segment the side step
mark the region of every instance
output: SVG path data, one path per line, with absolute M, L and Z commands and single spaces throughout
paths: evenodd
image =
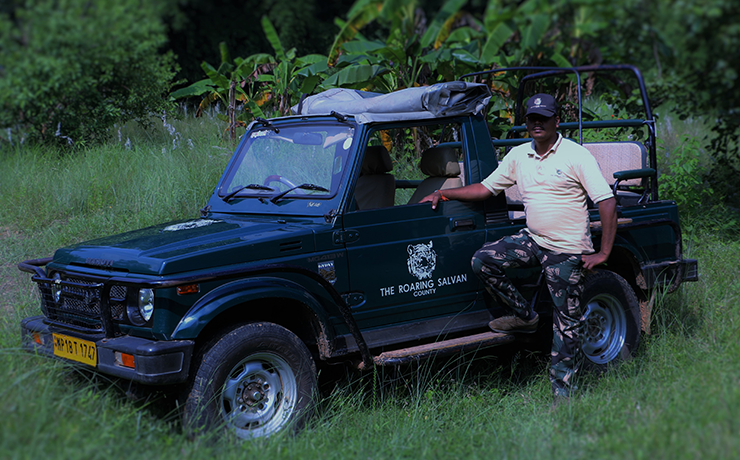
M 434 355 L 439 356 L 454 354 L 459 352 L 468 351 L 511 343 L 515 340 L 515 335 L 492 332 L 485 332 L 479 334 L 468 336 L 406 348 L 384 352 L 377 356 L 372 357 L 376 366 L 382 366 L 394 365 L 408 363 L 415 360 L 419 360 L 428 358 Z

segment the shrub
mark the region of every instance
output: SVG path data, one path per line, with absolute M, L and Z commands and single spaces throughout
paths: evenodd
M 702 161 L 706 154 L 702 155 L 701 143 L 698 138 L 685 134 L 681 136 L 679 144 L 675 150 L 669 152 L 664 148 L 665 154 L 664 167 L 660 174 L 659 189 L 660 197 L 675 200 L 680 207 L 690 212 L 695 212 L 704 204 L 711 203 L 714 196 L 714 190 L 703 180 L 709 168 Z M 659 139 L 659 146 L 665 146 Z
M 99 141 L 114 123 L 144 119 L 153 111 L 161 111 L 170 104 L 167 98 L 174 72 L 174 58 L 171 53 L 159 54 L 158 50 L 165 42 L 164 28 L 154 7 L 148 2 L 135 0 L 28 0 L 9 17 L 0 17 L 0 101 L 0 127 L 25 130 L 30 137 L 44 141 L 60 141 L 67 144 Z

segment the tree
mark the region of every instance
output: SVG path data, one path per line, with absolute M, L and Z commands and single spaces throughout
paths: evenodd
M 574 65 L 598 63 L 598 55 L 590 52 L 594 46 L 592 41 L 610 25 L 602 17 L 609 0 L 590 0 L 554 2 L 543 0 L 512 1 L 508 0 L 491 0 L 477 16 L 466 10 L 469 5 L 467 0 L 444 0 L 436 12 L 430 11 L 429 19 L 416 0 L 357 0 L 348 13 L 346 21 L 337 20 L 340 29 L 329 55 L 329 63 L 338 70 L 322 82 L 319 87 L 326 88 L 335 86 L 372 89 L 385 92 L 400 88 L 456 79 L 464 74 L 499 67 L 539 65 L 569 67 Z M 484 78 L 496 95 L 490 106 L 489 114 L 494 121 L 510 121 L 516 87 L 511 84 L 517 79 L 510 74 L 493 81 L 491 76 Z
M 740 127 L 740 94 L 737 90 L 740 65 L 740 12 L 734 0 L 707 0 L 702 2 L 680 1 L 668 1 L 624 0 L 619 6 L 609 5 L 602 7 L 609 22 L 610 33 L 596 42 L 604 59 L 613 62 L 625 62 L 637 65 L 644 71 L 651 93 L 654 106 L 668 105 L 682 117 L 709 116 L 714 123 L 711 136 L 703 141 L 714 161 L 704 179 L 734 207 L 740 208 L 740 189 L 733 185 L 736 177 L 740 174 L 740 144 L 738 138 Z
M 266 37 L 261 32 L 261 18 L 266 15 L 274 25 L 286 49 L 296 48 L 297 55 L 326 54 L 335 35 L 334 18 L 345 13 L 349 5 L 345 0 L 303 0 L 299 2 L 292 0 L 243 0 L 236 2 L 229 0 L 151 0 L 163 4 L 170 45 L 182 69 L 178 76 L 192 82 L 201 78 L 202 72 L 200 65 L 203 61 L 212 62 L 219 58 L 214 53 L 222 41 L 226 43 L 234 56 L 248 56 L 260 53 L 271 53 L 272 48 Z
M 681 29 L 672 28 L 664 32 L 671 51 L 670 72 L 664 93 L 673 102 L 684 118 L 700 113 L 711 114 L 717 118 L 713 130 L 714 135 L 708 142 L 715 161 L 706 178 L 713 188 L 726 198 L 732 206 L 740 208 L 740 190 L 734 184 L 740 172 L 740 144 L 737 139 L 740 132 L 740 94 L 737 90 L 740 67 L 740 13 L 734 0 L 707 0 L 700 5 L 682 1 L 673 12 L 673 18 Z
M 266 15 L 262 20 L 263 29 L 275 52 L 275 63 L 270 73 L 264 73 L 258 77 L 258 81 L 268 83 L 268 88 L 262 90 L 263 94 L 269 95 L 277 112 L 281 115 L 288 115 L 292 104 L 297 101 L 298 97 L 301 93 L 311 93 L 319 81 L 319 74 L 327 70 L 326 56 L 314 54 L 296 58 L 296 49 L 285 50 L 275 28 Z
M 287 116 L 291 106 L 302 92 L 311 93 L 319 81 L 319 74 L 327 70 L 326 55 L 309 55 L 296 58 L 296 49 L 285 50 L 275 28 L 267 16 L 263 16 L 261 22 L 265 35 L 273 48 L 274 56 L 266 53 L 259 53 L 243 58 L 237 57 L 232 60 L 226 43 L 220 43 L 221 63 L 217 69 L 205 61 L 200 65 L 208 77 L 186 87 L 174 91 L 171 96 L 175 99 L 206 95 L 199 104 L 199 111 L 219 99 L 227 108 L 227 128 L 230 140 L 236 140 L 236 126 L 245 126 L 245 122 L 255 117 L 264 117 L 263 110 Z M 248 110 L 237 116 L 237 101 L 246 106 Z
M 151 112 L 158 112 L 169 107 L 167 95 L 174 72 L 174 59 L 171 53 L 160 54 L 159 50 L 166 43 L 163 27 L 158 18 L 159 12 L 150 7 L 148 2 L 136 0 L 30 0 L 15 10 L 14 16 L 0 16 L 0 73 L 0 126 L 23 129 L 33 138 L 45 141 L 60 140 L 65 143 L 81 143 L 101 140 L 113 124 L 130 120 L 146 121 Z
M 198 105 L 198 111 L 196 116 L 200 116 L 203 110 L 212 104 L 220 101 L 227 109 L 227 116 L 218 115 L 228 123 L 227 128 L 229 140 L 236 140 L 236 126 L 245 126 L 245 114 L 237 115 L 237 101 L 247 105 L 251 114 L 256 117 L 265 117 L 258 103 L 254 100 L 251 89 L 261 68 L 272 65 L 275 61 L 272 56 L 264 54 L 256 54 L 244 59 L 238 57 L 232 60 L 226 43 L 222 42 L 219 47 L 221 59 L 220 66 L 216 68 L 204 61 L 201 66 L 207 77 L 188 86 L 177 90 L 170 94 L 173 99 L 193 97 L 205 95 Z

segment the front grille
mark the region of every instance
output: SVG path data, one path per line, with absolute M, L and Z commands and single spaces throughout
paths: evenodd
M 103 331 L 103 323 L 101 319 L 101 297 L 103 290 L 104 284 L 100 281 L 75 277 L 66 277 L 62 281 L 44 278 L 37 278 L 41 295 L 42 308 L 49 320 L 66 324 L 94 332 Z M 109 300 L 112 319 L 122 320 L 125 316 L 127 291 L 127 287 L 115 285 L 111 288 Z
M 120 321 L 124 319 L 126 310 L 126 305 L 127 287 L 125 286 L 115 285 L 111 288 L 109 305 L 111 310 L 112 319 Z

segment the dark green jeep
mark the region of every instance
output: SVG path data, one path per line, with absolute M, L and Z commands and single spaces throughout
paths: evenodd
M 507 147 L 527 141 L 516 121 L 508 139 L 492 140 L 484 114 L 491 98 L 490 84 L 452 82 L 381 95 L 339 88 L 303 99 L 294 109 L 296 116 L 255 121 L 248 129 L 199 218 L 161 225 L 59 249 L 52 258 L 22 262 L 18 268 L 31 274 L 40 291 L 42 314 L 22 321 L 22 344 L 38 353 L 86 365 L 99 372 L 141 384 L 177 388 L 183 393 L 185 425 L 191 429 L 224 425 L 242 438 L 268 435 L 290 424 L 297 429 L 306 419 L 317 385 L 317 363 L 346 363 L 366 369 L 512 342 L 518 336 L 491 332 L 486 325 L 500 310 L 471 269 L 470 256 L 485 243 L 519 231 L 525 224 L 515 188 L 481 203 L 444 202 L 435 210 L 418 200 L 435 190 L 479 182 L 493 171 Z M 550 75 L 579 77 L 582 72 L 627 70 L 635 75 L 641 89 L 645 119 L 584 121 L 578 92 L 576 121 L 560 125 L 566 135 L 582 142 L 583 130 L 620 126 L 647 130 L 644 141 L 585 143 L 598 160 L 618 200 L 619 224 L 615 245 L 607 265 L 588 274 L 584 301 L 586 330 L 582 352 L 594 367 L 630 357 L 648 324 L 655 293 L 697 279 L 697 262 L 682 258 L 681 234 L 676 203 L 658 200 L 654 121 L 639 71 L 630 67 L 541 70 L 523 80 Z M 538 295 L 537 272 L 517 273 L 542 315 L 550 315 L 549 295 Z M 599 247 L 598 211 L 591 210 L 593 243 Z

